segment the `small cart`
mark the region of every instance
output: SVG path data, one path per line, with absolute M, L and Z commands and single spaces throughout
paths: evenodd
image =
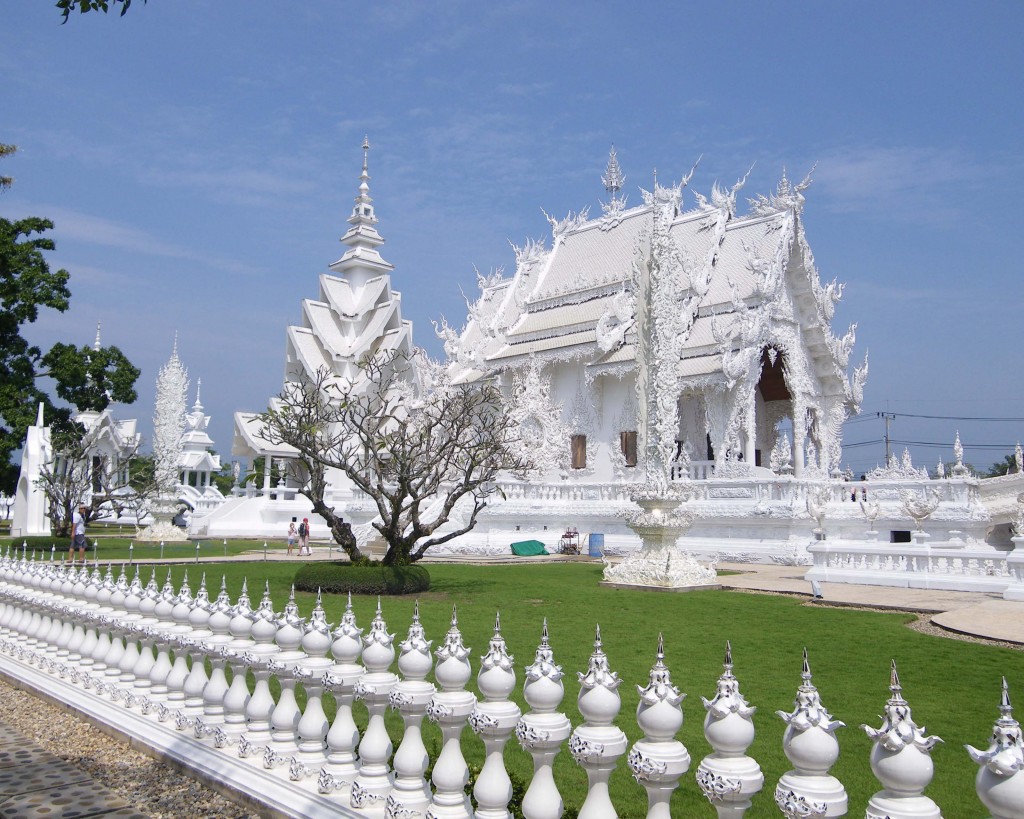
M 560 554 L 575 555 L 580 555 L 580 537 L 578 531 L 575 527 L 569 527 L 562 536 L 559 542 L 559 550 Z

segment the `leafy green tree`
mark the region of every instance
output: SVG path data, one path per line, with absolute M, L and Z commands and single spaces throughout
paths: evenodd
M 124 16 L 131 5 L 132 0 L 57 0 L 56 7 L 61 10 L 65 24 L 74 10 L 84 14 L 93 11 L 100 11 L 107 13 L 111 8 L 115 9 L 120 6 L 120 16 Z
M 996 477 L 1009 474 L 1017 470 L 1014 453 L 1011 453 L 1003 457 L 1003 460 L 992 464 L 985 474 L 985 477 Z
M 23 334 L 25 326 L 36 321 L 42 307 L 64 313 L 70 304 L 69 273 L 65 270 L 51 271 L 44 254 L 55 249 L 54 240 L 42 234 L 54 227 L 49 219 L 29 217 L 15 221 L 0 218 L 0 490 L 13 492 L 19 470 L 11 462 L 11 454 L 21 447 L 27 429 L 35 420 L 39 403 L 44 405 L 48 422 L 57 435 L 64 434 L 80 439 L 82 433 L 71 425 L 71 408 L 55 406 L 37 382 L 46 376 L 54 380 L 57 395 L 79 410 L 102 410 L 113 401 L 132 403 L 138 395 L 133 387 L 140 373 L 117 347 L 98 348 L 57 343 L 46 353 L 26 340 Z M 11 146 L 3 145 L 0 156 L 9 155 Z
M 0 143 L 0 158 L 12 154 L 17 150 L 16 146 L 2 143 Z M 0 176 L 0 190 L 8 188 L 13 184 L 13 178 L 1 175 Z

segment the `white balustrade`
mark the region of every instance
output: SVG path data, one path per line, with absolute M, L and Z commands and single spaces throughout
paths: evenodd
M 476 683 L 484 699 L 476 705 L 469 718 L 470 727 L 484 742 L 486 754 L 485 761 L 474 787 L 473 794 L 477 801 L 476 818 L 481 819 L 505 819 L 510 816 L 507 806 L 512 796 L 512 784 L 504 765 L 503 752 L 506 743 L 514 731 L 521 714 L 517 705 L 507 699 L 516 683 L 512 656 L 507 653 L 505 642 L 500 631 L 500 613 L 495 620 L 494 633 L 490 641 L 487 653 L 482 656 Z
M 160 591 L 153 575 L 147 585 L 91 567 L 29 559 L 24 551 L 0 558 L 0 661 L 7 672 L 77 707 L 99 710 L 114 727 L 182 751 L 183 762 L 206 755 L 204 766 L 284 814 L 454 818 L 507 816 L 511 785 L 502 754 L 513 730 L 535 767 L 522 807 L 526 819 L 554 819 L 564 812 L 551 763 L 570 735 L 570 722 L 557 710 L 564 695 L 561 669 L 554 662 L 546 621 L 533 663 L 526 667 L 523 694 L 531 709 L 522 717 L 511 697 L 516 677 L 498 622 L 478 674 L 479 704 L 465 688 L 472 671 L 454 610 L 449 631 L 435 653 L 437 692 L 427 680 L 432 660 L 417 606 L 398 663 L 402 681 L 390 670 L 396 654 L 379 606 L 369 634 L 362 636 L 350 603 L 333 634 L 319 598 L 306 625 L 292 596 L 280 618 L 274 612 L 268 589 L 254 612 L 245 587 L 232 607 L 224 585 L 212 604 L 203 583 L 193 599 L 186 577 L 176 595 L 169 577 Z M 840 752 L 834 733 L 839 726 L 820 701 L 806 654 L 793 710 L 777 712 L 787 725 L 781 743 L 794 768 L 779 779 L 773 797 L 785 817 L 839 817 L 847 812 L 846 790 L 829 772 Z M 865 729 L 873 741 L 870 766 L 883 788 L 867 802 L 867 818 L 940 817 L 939 807 L 923 793 L 934 775 L 930 751 L 937 741 L 914 722 L 893 664 L 882 727 Z M 740 694 L 730 647 L 703 728 L 714 751 L 699 764 L 695 779 L 720 816 L 742 817 L 764 782 L 759 766 L 746 753 L 754 737 L 751 708 Z M 676 735 L 682 724 L 682 693 L 672 684 L 660 635 L 656 660 L 640 696 L 636 719 L 643 734 L 626 759 L 637 781 L 648 791 L 649 817 L 670 817 L 670 800 L 691 760 Z M 580 817 L 616 816 L 607 779 L 626 750 L 625 734 L 615 725 L 620 706 L 618 676 L 609 670 L 599 631 L 586 673 L 580 673 L 579 708 L 584 720 L 569 739 L 569 750 L 588 775 L 588 792 Z M 987 750 L 965 747 L 977 766 L 976 793 L 994 819 L 1024 818 L 1024 743 L 1004 679 L 999 712 Z M 467 792 L 469 772 L 459 744 L 467 720 L 482 738 L 487 759 L 474 787 L 475 812 Z M 439 725 L 443 740 L 429 786 L 423 776 L 429 761 L 419 729 L 425 714 Z M 403 714 L 404 734 L 390 771 L 391 744 L 382 717 L 389 702 Z M 352 701 L 357 695 L 365 701 L 371 718 L 362 735 L 352 715 Z M 319 699 L 326 689 L 338 702 L 334 722 L 329 726 Z M 307 707 L 300 713 L 293 692 L 299 681 L 307 688 Z M 283 694 L 275 705 L 268 685 L 275 674 Z M 250 694 L 245 677 L 250 669 L 257 682 Z M 288 761 L 287 772 L 264 769 L 273 768 Z M 232 667 L 228 686 L 223 662 Z M 215 670 L 206 678 L 207 659 Z
M 289 772 L 293 780 L 300 779 L 321 769 L 326 761 L 326 737 L 330 726 L 322 706 L 323 685 L 322 678 L 334 662 L 325 656 L 332 645 L 331 626 L 327 621 L 322 604 L 321 594 L 318 589 L 316 604 L 305 627 L 301 645 L 306 657 L 295 668 L 296 677 L 301 680 L 306 694 L 306 706 L 296 728 L 298 751 L 291 761 Z
M 359 744 L 360 770 L 350 789 L 350 805 L 354 808 L 367 810 L 371 815 L 383 815 L 387 798 L 392 788 L 393 778 L 388 762 L 393 747 L 384 723 L 384 713 L 387 708 L 390 694 L 399 679 L 389 669 L 395 657 L 393 643 L 395 635 L 388 633 L 378 598 L 375 616 L 371 623 L 369 634 L 363 636 L 363 650 L 362 657 L 366 670 L 355 685 L 355 696 L 364 702 L 369 713 L 368 726 Z

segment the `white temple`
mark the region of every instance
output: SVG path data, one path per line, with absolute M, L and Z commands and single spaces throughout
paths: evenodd
M 479 276 L 481 291 L 462 330 L 439 326 L 453 377 L 464 382 L 495 379 L 508 398 L 511 421 L 522 426 L 538 471 L 529 481 L 500 480 L 504 500 L 493 501 L 470 533 L 433 550 L 431 554 L 507 554 L 512 541 L 538 538 L 554 552 L 564 532 L 575 530 L 610 553 L 628 553 L 640 544 L 625 520 L 635 508 L 629 493 L 662 473 L 685 499 L 682 509 L 693 523 L 678 543 L 697 555 L 733 560 L 811 564 L 820 579 L 971 588 L 1004 588 L 1010 573 L 1006 562 L 1024 474 L 981 480 L 969 474 L 954 447 L 952 469 L 937 481 L 904 456 L 852 483 L 842 469 L 842 424 L 860 409 L 868 363 L 850 366 L 856 326 L 836 335 L 831 325 L 844 285 L 821 281 L 801 219 L 809 178 L 795 185 L 784 174 L 773 195 L 754 197 L 743 214 L 737 204 L 746 177 L 727 189 L 714 184 L 709 196 L 685 191 L 694 171 L 678 184 L 653 183 L 632 208 L 623 193 L 624 177 L 613 149 L 602 181 L 608 195 L 595 219 L 585 211 L 550 221 L 552 237 L 515 247 L 515 273 Z M 401 295 L 391 287 L 392 266 L 381 257 L 364 144 L 363 170 L 342 258 L 319 278 L 319 298 L 302 301 L 302 322 L 287 329 L 284 381 L 301 380 L 324 368 L 340 379 L 357 378 L 360 357 L 379 349 L 412 351 L 412 326 L 401 317 Z M 271 459 L 261 487 L 253 483 L 193 526 L 193 534 L 282 536 L 291 517 L 310 514 L 285 466 L 294 453 L 260 439 L 254 413 L 235 413 L 234 455 Z M 336 474 L 327 500 L 366 534 L 372 510 Z M 314 536 L 327 535 L 322 523 L 313 519 Z
M 224 502 L 224 497 L 213 481 L 213 475 L 221 470 L 221 457 L 212 450 L 213 442 L 207 431 L 211 418 L 204 413 L 200 397 L 201 383 L 200 378 L 197 383 L 196 398 L 191 411 L 185 417 L 185 428 L 181 441 L 179 492 L 182 499 L 187 501 L 195 514 L 203 514 L 214 509 Z
M 301 324 L 288 327 L 286 333 L 284 382 L 312 379 L 324 368 L 336 379 L 357 383 L 362 375 L 357 363 L 368 354 L 393 351 L 412 358 L 412 323 L 402 318 L 400 293 L 392 288 L 391 275 L 394 266 L 383 258 L 378 249 L 385 241 L 376 228 L 378 221 L 369 191 L 368 141 L 364 141 L 362 169 L 358 191 L 348 223 L 350 227 L 339 241 L 347 247 L 341 258 L 329 266 L 332 272 L 320 274 L 318 298 L 301 301 Z M 301 496 L 284 466 L 295 453 L 290 447 L 272 444 L 260 437 L 257 413 L 236 412 L 233 454 L 250 460 L 265 456 L 275 468 L 263 469 L 263 487 L 248 485 L 244 493 L 227 501 L 220 509 L 192 524 L 192 533 L 209 536 L 236 535 L 283 537 L 291 518 L 309 516 L 311 504 Z M 369 505 L 354 498 L 349 485 L 341 473 L 333 470 L 328 502 L 346 511 L 346 516 L 367 528 Z M 309 518 L 313 537 L 326 536 L 327 529 L 322 520 L 313 516 Z

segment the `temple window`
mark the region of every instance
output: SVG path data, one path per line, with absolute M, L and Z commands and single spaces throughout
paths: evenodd
M 637 464 L 637 431 L 622 431 L 620 434 L 620 450 L 627 467 L 635 467 Z
M 586 467 L 586 436 L 581 434 L 571 435 L 571 461 L 573 469 L 582 469 Z

